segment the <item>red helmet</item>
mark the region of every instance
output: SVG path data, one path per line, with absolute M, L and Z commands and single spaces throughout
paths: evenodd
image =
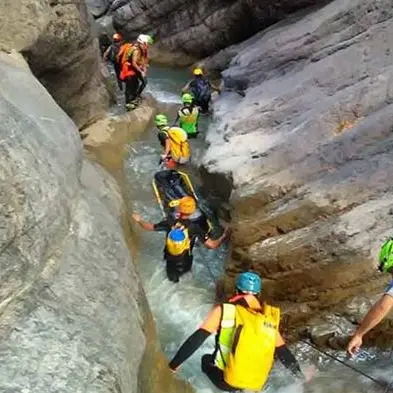
M 121 34 L 119 33 L 115 33 L 112 38 L 113 38 L 113 41 L 118 42 L 123 40 L 123 38 Z

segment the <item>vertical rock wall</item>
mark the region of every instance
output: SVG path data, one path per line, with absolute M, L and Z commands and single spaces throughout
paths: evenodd
M 84 391 L 94 393 L 131 392 L 156 393 L 159 385 L 162 392 L 189 392 L 188 387 L 173 379 L 160 352 L 149 308 L 130 254 L 123 226 L 125 213 L 121 192 L 116 182 L 103 168 L 84 159 L 78 130 L 73 122 L 59 107 L 26 67 L 3 54 L 0 58 L 0 180 L 2 185 L 0 197 L 0 392 L 27 391 L 34 393 L 47 393 Z
M 109 96 L 104 81 L 104 70 L 101 65 L 97 39 L 93 35 L 88 14 L 83 0 L 5 0 L 0 3 L 0 49 L 8 52 L 15 50 L 24 54 L 33 72 L 58 103 L 76 123 L 79 128 L 83 128 L 106 114 L 109 103 Z

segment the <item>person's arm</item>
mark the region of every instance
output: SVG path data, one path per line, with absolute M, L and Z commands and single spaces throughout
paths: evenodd
M 186 93 L 190 88 L 190 85 L 191 81 L 190 81 L 181 89 L 182 93 Z
M 144 71 L 139 65 L 140 55 L 140 51 L 137 49 L 135 49 L 132 54 L 132 58 L 131 61 L 132 67 L 136 70 L 144 77 Z
M 301 371 L 299 364 L 294 356 L 288 348 L 284 340 L 279 332 L 277 330 L 276 341 L 275 356 L 280 360 L 283 365 L 293 373 L 296 377 L 301 379 L 305 379 Z
M 348 344 L 347 350 L 350 355 L 354 356 L 359 349 L 362 343 L 363 336 L 380 323 L 389 312 L 393 305 L 393 297 L 389 294 L 385 294 L 374 304 L 365 317 L 356 331 L 354 335 Z
M 204 243 L 205 246 L 210 249 L 215 249 L 219 247 L 222 243 L 225 240 L 230 236 L 231 232 L 230 228 L 227 227 L 219 238 L 214 240 L 210 238 L 207 238 Z
M 204 342 L 210 335 L 211 333 L 201 328 L 197 330 L 185 341 L 169 364 L 170 369 L 174 371 L 196 351 Z
M 138 214 L 133 214 L 132 217 L 144 230 L 151 231 L 155 231 L 155 225 L 152 223 L 143 221 L 141 216 Z
M 199 328 L 185 341 L 169 364 L 170 369 L 174 371 L 198 349 L 209 336 L 217 331 L 219 327 L 221 319 L 222 310 L 222 306 L 215 306 L 210 312 Z
M 109 46 L 105 51 L 103 55 L 104 62 L 105 61 L 109 60 L 108 59 L 109 54 L 111 50 L 111 46 Z
M 163 154 L 167 157 L 170 153 L 171 142 L 170 141 L 169 136 L 165 141 L 165 149 Z
M 213 90 L 219 93 L 221 93 L 221 88 L 218 86 L 209 81 L 210 85 L 210 86 L 212 89 Z

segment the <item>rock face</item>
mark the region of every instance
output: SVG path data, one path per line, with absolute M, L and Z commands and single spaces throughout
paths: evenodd
M 25 55 L 33 72 L 44 85 L 59 104 L 73 119 L 80 129 L 104 116 L 109 104 L 109 96 L 105 86 L 103 73 L 100 64 L 100 59 L 97 39 L 93 37 L 84 0 L 60 0 L 56 1 L 36 0 L 5 0 L 0 3 L 0 49 L 6 51 L 17 50 Z
M 374 293 L 383 290 L 384 279 L 377 273 L 375 267 L 379 245 L 391 232 L 393 221 L 392 201 L 393 97 L 393 55 L 390 45 L 393 39 L 393 11 L 390 0 L 337 0 L 310 14 L 278 24 L 236 47 L 230 48 L 211 60 L 220 62 L 231 54 L 230 66 L 223 74 L 226 84 L 235 90 L 245 90 L 246 96 L 242 99 L 237 93 L 227 93 L 216 105 L 216 125 L 207 136 L 210 146 L 204 158 L 204 166 L 211 173 L 225 173 L 235 187 L 231 199 L 234 209 L 234 229 L 232 259 L 227 267 L 226 289 L 230 289 L 235 273 L 245 269 L 256 269 L 265 277 L 265 293 L 281 303 L 296 321 L 307 319 L 317 310 L 336 308 L 355 294 Z
M 84 159 L 78 129 L 27 69 L 14 66 L 3 54 L 0 59 L 0 169 L 1 190 L 0 197 L 0 275 L 1 280 L 0 301 L 0 392 L 25 391 L 41 393 L 70 392 L 157 392 L 157 385 L 163 386 L 163 392 L 188 391 L 186 387 L 173 379 L 159 353 L 152 320 L 145 296 L 132 261 L 123 230 L 124 208 L 119 188 L 112 177 L 98 165 Z M 154 368 L 154 378 L 145 378 Z
M 269 2 L 256 0 L 200 0 L 196 1 L 184 0 L 166 0 L 162 1 L 152 0 L 117 0 L 109 3 L 108 13 L 113 15 L 115 28 L 121 31 L 130 38 L 134 38 L 142 32 L 151 32 L 160 43 L 156 44 L 154 58 L 169 63 L 168 50 L 172 55 L 176 54 L 176 62 L 180 64 L 182 55 L 189 64 L 193 58 L 200 58 L 210 55 L 227 46 L 241 41 L 264 28 L 282 19 L 287 15 L 295 11 L 311 5 L 318 4 L 316 0 L 298 0 Z M 97 9 L 106 1 L 100 0 L 88 0 L 89 8 L 93 14 L 97 15 Z

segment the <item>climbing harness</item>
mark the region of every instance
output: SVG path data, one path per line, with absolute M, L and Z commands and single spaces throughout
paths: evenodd
M 385 381 L 379 380 L 367 374 L 355 367 L 350 365 L 325 351 L 317 347 L 316 345 L 309 341 L 304 339 L 300 339 L 299 341 L 311 347 L 320 353 L 328 357 L 346 367 L 374 382 L 376 384 L 383 388 L 383 393 L 393 392 L 392 388 L 393 381 L 391 384 L 387 381 Z

